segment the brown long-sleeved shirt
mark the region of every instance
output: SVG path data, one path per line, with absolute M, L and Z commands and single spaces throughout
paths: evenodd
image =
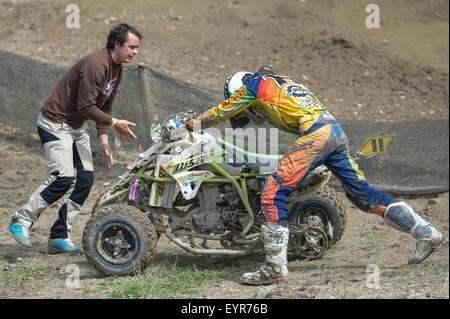
M 64 122 L 76 129 L 82 126 L 85 121 L 90 119 L 96 122 L 98 135 L 108 134 L 108 129 L 112 122 L 112 105 L 120 82 L 122 78 L 122 64 L 115 64 L 107 48 L 104 48 L 84 57 L 67 71 L 59 81 L 56 87 L 41 109 L 42 114 L 49 119 L 58 123 Z

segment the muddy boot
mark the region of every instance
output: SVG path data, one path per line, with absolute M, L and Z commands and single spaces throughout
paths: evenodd
M 249 273 L 244 273 L 238 280 L 239 284 L 256 285 L 265 285 L 283 282 L 287 280 L 288 271 L 287 266 L 287 249 L 289 237 L 289 232 L 288 228 L 276 223 L 266 222 L 261 227 L 261 235 L 266 255 L 265 259 L 266 259 L 265 263 L 255 272 Z
M 385 210 L 384 217 L 386 223 L 395 228 L 411 234 L 416 240 L 416 249 L 409 259 L 407 264 L 418 264 L 428 257 L 433 251 L 436 248 L 442 244 L 444 240 L 444 235 L 415 212 L 409 205 L 404 202 L 396 202 L 389 205 Z

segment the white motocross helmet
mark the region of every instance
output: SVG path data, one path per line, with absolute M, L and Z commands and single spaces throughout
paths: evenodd
M 229 99 L 232 95 L 242 87 L 245 81 L 246 77 L 254 75 L 250 72 L 244 71 L 240 71 L 236 73 L 235 73 L 227 78 L 224 85 L 224 95 L 225 99 Z

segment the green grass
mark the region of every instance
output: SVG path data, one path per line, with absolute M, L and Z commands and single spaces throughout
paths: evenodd
M 360 236 L 358 244 L 358 250 L 360 250 L 364 252 L 366 256 L 366 257 L 370 257 L 376 254 L 377 250 L 377 246 L 375 236 L 373 231 L 369 230 L 364 230 L 366 231 L 361 232 L 359 236 Z
M 174 259 L 167 256 L 161 260 L 157 261 L 152 264 L 140 275 L 132 277 L 111 277 L 107 278 L 100 284 L 100 288 L 105 290 L 108 298 L 128 299 L 151 298 L 171 298 L 188 294 L 195 298 L 197 293 L 202 290 L 202 287 L 221 284 L 225 280 L 230 280 L 234 277 L 241 274 L 243 270 L 247 271 L 257 267 L 260 262 L 251 257 L 240 258 L 218 257 L 201 257 L 184 256 L 179 259 Z
M 19 261 L 12 266 L 5 270 L 0 271 L 0 284 L 11 288 L 17 285 L 24 284 L 38 280 L 41 280 L 46 278 L 52 274 L 54 270 L 53 268 L 48 266 L 30 265 L 23 262 Z

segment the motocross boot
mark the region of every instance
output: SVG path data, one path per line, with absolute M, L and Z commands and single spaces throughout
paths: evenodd
M 245 273 L 238 279 L 238 283 L 250 285 L 265 285 L 283 282 L 287 280 L 288 271 L 287 266 L 287 251 L 289 236 L 289 232 L 288 228 L 273 222 L 265 222 L 261 227 L 261 237 L 263 242 L 265 254 L 266 252 L 265 263 L 257 271 L 253 272 Z
M 436 248 L 442 244 L 444 240 L 444 235 L 428 222 L 416 213 L 409 205 L 404 202 L 395 202 L 386 207 L 384 218 L 387 224 L 402 231 L 410 233 L 416 240 L 416 249 L 408 260 L 408 264 L 418 264 L 427 258 L 433 251 Z

